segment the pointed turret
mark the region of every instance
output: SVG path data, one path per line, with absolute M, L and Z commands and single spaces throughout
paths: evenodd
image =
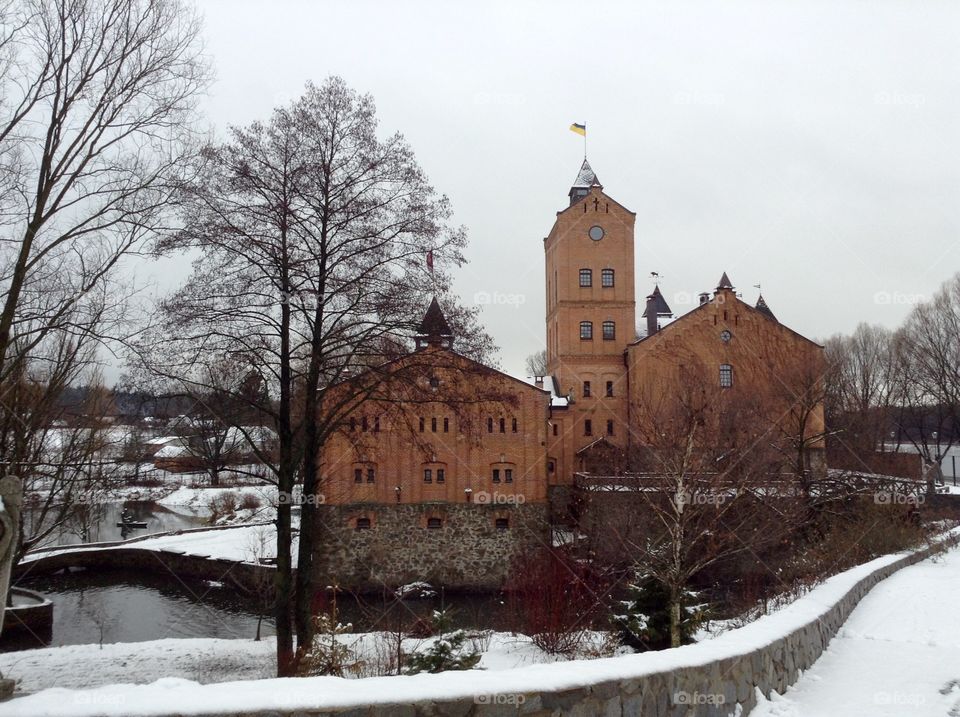
M 726 272 L 724 271 L 720 280 L 716 288 L 717 291 L 724 289 L 732 290 L 734 288 Z
M 757 302 L 755 306 L 756 309 L 767 316 L 772 320 L 777 321 L 776 317 L 771 310 L 761 294 L 760 294 Z
M 651 336 L 659 331 L 660 326 L 659 321 L 660 318 L 671 318 L 673 315 L 672 311 L 660 291 L 657 285 L 651 295 L 647 296 L 646 305 L 642 318 L 646 318 L 647 326 L 647 335 Z
M 416 338 L 416 345 L 418 349 L 426 345 L 433 345 L 451 348 L 453 343 L 453 334 L 436 297 L 434 296 L 420 324 Z
M 602 185 L 596 175 L 586 158 L 585 158 L 574 183 L 569 192 L 570 204 L 574 204 L 586 196 L 589 192 L 591 188 L 596 187 L 602 189 Z

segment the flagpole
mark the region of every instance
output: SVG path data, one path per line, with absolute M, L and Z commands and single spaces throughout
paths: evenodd
M 584 123 L 584 132 L 583 136 L 584 142 L 584 159 L 586 162 L 587 156 L 587 140 L 586 127 L 586 123 Z

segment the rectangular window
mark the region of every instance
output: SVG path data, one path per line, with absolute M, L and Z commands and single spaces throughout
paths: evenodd
M 363 416 L 361 422 L 363 432 L 368 430 L 368 420 L 366 416 Z
M 582 393 L 583 397 L 591 397 L 591 385 L 590 381 L 583 381 L 583 391 Z
M 367 483 L 375 483 L 375 468 L 367 468 Z
M 592 331 L 592 323 L 588 321 L 581 321 L 580 324 L 580 336 L 581 340 L 592 340 L 593 336 Z
M 501 433 L 505 433 L 505 419 L 500 417 L 499 422 L 499 432 Z
M 557 424 L 553 424 L 552 427 L 553 436 L 557 436 L 558 434 L 558 426 Z
M 380 418 L 376 417 L 374 421 L 374 432 L 380 432 Z
M 487 420 L 488 433 L 492 433 L 493 431 L 493 418 L 491 417 Z
M 733 370 L 732 365 L 726 364 L 722 364 L 720 367 L 720 386 L 724 388 L 732 387 L 733 383 Z
M 579 287 L 592 287 L 592 269 L 582 268 L 579 272 Z
M 427 529 L 438 529 L 442 528 L 442 520 L 439 518 L 428 518 L 427 523 Z
M 513 483 L 513 469 L 504 469 L 504 479 L 506 483 Z
M 420 432 L 424 432 L 425 428 L 425 419 L 421 416 L 419 419 L 419 430 Z
M 371 529 L 371 519 L 366 517 L 362 517 L 356 519 L 356 530 L 367 530 Z
M 602 280 L 602 287 L 607 288 L 615 287 L 614 278 L 615 276 L 614 269 L 603 269 L 601 274 Z
M 603 340 L 615 340 L 615 322 L 611 321 L 604 321 L 602 325 Z
M 445 469 L 439 468 L 436 472 L 436 483 L 445 483 Z
M 498 469 L 493 469 L 492 474 L 492 482 L 495 483 L 500 483 L 500 470 Z
M 509 518 L 497 518 L 495 521 L 495 529 L 498 531 L 505 531 L 509 529 Z
M 448 434 L 449 430 L 449 419 L 445 417 L 443 420 L 443 432 Z
M 607 420 L 607 435 L 609 436 L 613 436 L 614 434 L 614 421 L 612 420 Z
M 518 423 L 516 418 L 512 418 L 512 431 L 513 433 L 517 433 L 518 429 Z
M 433 433 L 437 432 L 437 421 L 436 417 L 432 417 L 434 418 L 431 418 L 431 429 Z
M 613 381 L 607 381 L 606 384 L 606 394 L 605 392 L 606 397 L 614 397 L 614 385 Z
M 592 436 L 592 422 L 589 418 L 584 421 L 584 436 Z
M 355 483 L 362 483 L 363 477 L 362 469 L 356 468 L 354 471 L 354 479 Z
M 431 483 L 432 481 L 432 470 L 428 468 L 423 470 L 424 476 L 424 482 L 427 483 Z

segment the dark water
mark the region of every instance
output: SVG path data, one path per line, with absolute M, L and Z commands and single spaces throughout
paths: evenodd
M 54 601 L 54 623 L 50 645 L 86 644 L 147 641 L 168 638 L 255 638 L 260 607 L 266 612 L 261 625 L 261 635 L 274 635 L 271 605 L 259 605 L 257 598 L 239 593 L 233 586 L 132 571 L 75 571 L 66 574 L 46 575 L 17 580 L 17 585 L 42 593 Z M 454 627 L 507 630 L 511 628 L 509 610 L 498 595 L 437 594 L 427 598 L 397 600 L 391 595 L 340 595 L 337 601 L 338 621 L 352 624 L 354 631 L 415 629 L 419 621 L 428 622 L 434 610 L 447 609 Z M 157 503 L 128 501 L 90 507 L 92 511 L 46 540 L 48 546 L 120 540 L 148 534 L 203 526 L 206 519 L 177 514 Z M 2 651 L 44 646 L 44 642 L 25 636 L 17 639 L 7 635 L 0 646 Z M 135 520 L 147 522 L 147 529 L 128 531 L 117 527 L 122 510 L 131 511 Z M 318 600 L 317 610 L 330 610 L 330 600 Z M 34 518 L 27 510 L 25 520 Z
M 17 585 L 42 593 L 54 601 L 54 621 L 51 645 L 133 642 L 170 638 L 204 637 L 213 638 L 254 638 L 257 626 L 257 604 L 240 596 L 234 588 L 204 581 L 181 581 L 170 576 L 156 576 L 140 572 L 111 570 L 100 573 L 79 570 L 68 574 L 48 575 L 18 580 Z M 26 637 L 1 648 L 5 651 L 43 646 Z M 263 619 L 262 635 L 274 635 L 272 620 Z
M 51 534 L 44 542 L 44 546 L 76 544 L 81 543 L 115 541 L 155 533 L 200 527 L 206 524 L 206 519 L 174 512 L 162 505 L 149 501 L 125 501 L 84 506 L 77 516 Z M 118 528 L 117 523 L 121 521 L 121 513 L 125 510 L 130 511 L 136 521 L 145 521 L 148 525 L 143 529 Z M 39 510 L 27 506 L 23 512 L 26 534 L 35 533 L 33 523 L 39 519 Z
M 147 641 L 168 638 L 253 638 L 256 634 L 259 607 L 256 599 L 238 593 L 233 587 L 205 581 L 181 581 L 174 578 L 129 571 L 94 572 L 79 570 L 67 574 L 47 575 L 17 580 L 17 585 L 42 593 L 54 601 L 54 625 L 50 645 L 86 644 Z M 338 620 L 342 623 L 351 623 L 354 631 L 409 631 L 417 629 L 418 621 L 428 622 L 434 610 L 448 609 L 453 627 L 507 630 L 511 628 L 511 616 L 502 598 L 495 595 L 436 595 L 427 599 L 408 599 L 399 601 L 389 596 L 355 596 L 344 594 L 337 599 Z M 43 642 L 26 636 L 12 641 L 5 638 L 0 650 L 5 651 L 45 646 Z M 270 607 L 267 603 L 261 626 L 261 635 L 275 635 Z M 321 599 L 317 605 L 318 610 L 331 610 L 330 601 Z

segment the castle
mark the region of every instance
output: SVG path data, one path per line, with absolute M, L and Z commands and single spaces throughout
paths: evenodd
M 420 579 L 463 588 L 497 587 L 517 551 L 550 543 L 550 525 L 557 522 L 579 475 L 619 475 L 634 469 L 631 457 L 644 441 L 655 406 L 666 405 L 694 385 L 713 386 L 722 396 L 762 397 L 772 425 L 787 420 L 799 400 L 811 400 L 811 378 L 821 375 L 822 347 L 791 330 L 778 320 L 761 296 L 754 306 L 744 302 L 725 273 L 712 292 L 701 293 L 697 307 L 676 319 L 658 286 L 645 298 L 642 336 L 636 329 L 634 213 L 608 195 L 586 159 L 544 243 L 545 261 L 547 375 L 518 379 L 456 354 L 456 340 L 435 298 L 425 314 L 409 364 L 417 367 L 414 380 L 386 381 L 326 443 L 322 465 L 327 535 L 317 560 L 331 580 L 368 588 Z M 815 468 L 822 464 L 823 407 L 816 397 L 799 429 Z

